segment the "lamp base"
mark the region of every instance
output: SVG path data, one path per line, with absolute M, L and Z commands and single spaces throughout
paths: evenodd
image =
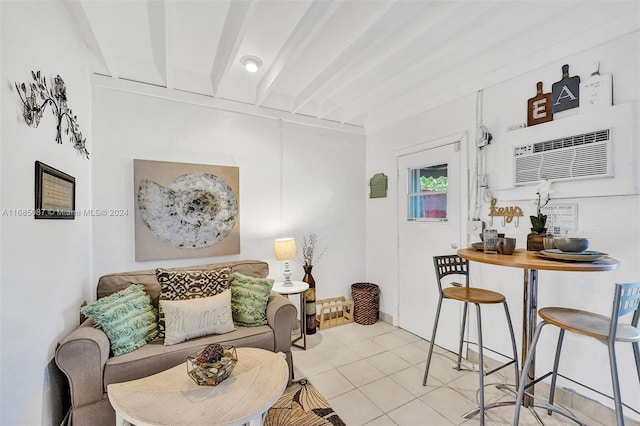
M 284 281 L 283 286 L 285 287 L 289 287 L 293 286 L 293 284 L 291 280 L 291 275 L 292 275 L 291 271 L 289 267 L 289 262 L 285 260 L 284 265 L 284 269 L 283 273 Z

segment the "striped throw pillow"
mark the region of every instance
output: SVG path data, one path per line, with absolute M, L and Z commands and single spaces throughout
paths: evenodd
M 134 351 L 156 337 L 158 332 L 156 323 L 157 311 L 151 304 L 150 298 L 144 290 L 144 285 L 134 284 L 123 290 L 100 299 L 81 308 L 82 314 L 92 318 L 105 333 L 109 339 L 114 356 L 120 355 Z

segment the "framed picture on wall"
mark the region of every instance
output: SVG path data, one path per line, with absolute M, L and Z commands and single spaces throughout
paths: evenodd
M 240 238 L 239 167 L 229 166 L 134 159 L 135 240 L 135 261 L 209 257 L 236 254 L 240 254 Z
M 35 161 L 35 208 L 34 219 L 75 219 L 75 178 L 39 161 Z

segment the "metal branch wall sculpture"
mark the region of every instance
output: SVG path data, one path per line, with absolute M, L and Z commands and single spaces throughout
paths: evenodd
M 48 89 L 45 77 L 41 75 L 40 71 L 32 72 L 32 77 L 34 81 L 30 83 L 28 91 L 26 83 L 15 83 L 16 88 L 23 103 L 23 116 L 26 122 L 29 126 L 37 128 L 45 110 L 47 105 L 51 105 L 53 115 L 57 117 L 57 129 L 56 142 L 62 144 L 62 126 L 64 121 L 66 125 L 65 132 L 76 150 L 88 159 L 89 153 L 86 148 L 86 140 L 79 129 L 77 118 L 67 104 L 66 86 L 62 78 L 58 74 L 54 79 L 54 84 L 52 88 Z

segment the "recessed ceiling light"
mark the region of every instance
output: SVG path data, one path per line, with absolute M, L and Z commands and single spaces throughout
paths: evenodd
M 262 61 L 258 58 L 254 56 L 244 56 L 239 60 L 248 72 L 255 73 L 262 64 Z

